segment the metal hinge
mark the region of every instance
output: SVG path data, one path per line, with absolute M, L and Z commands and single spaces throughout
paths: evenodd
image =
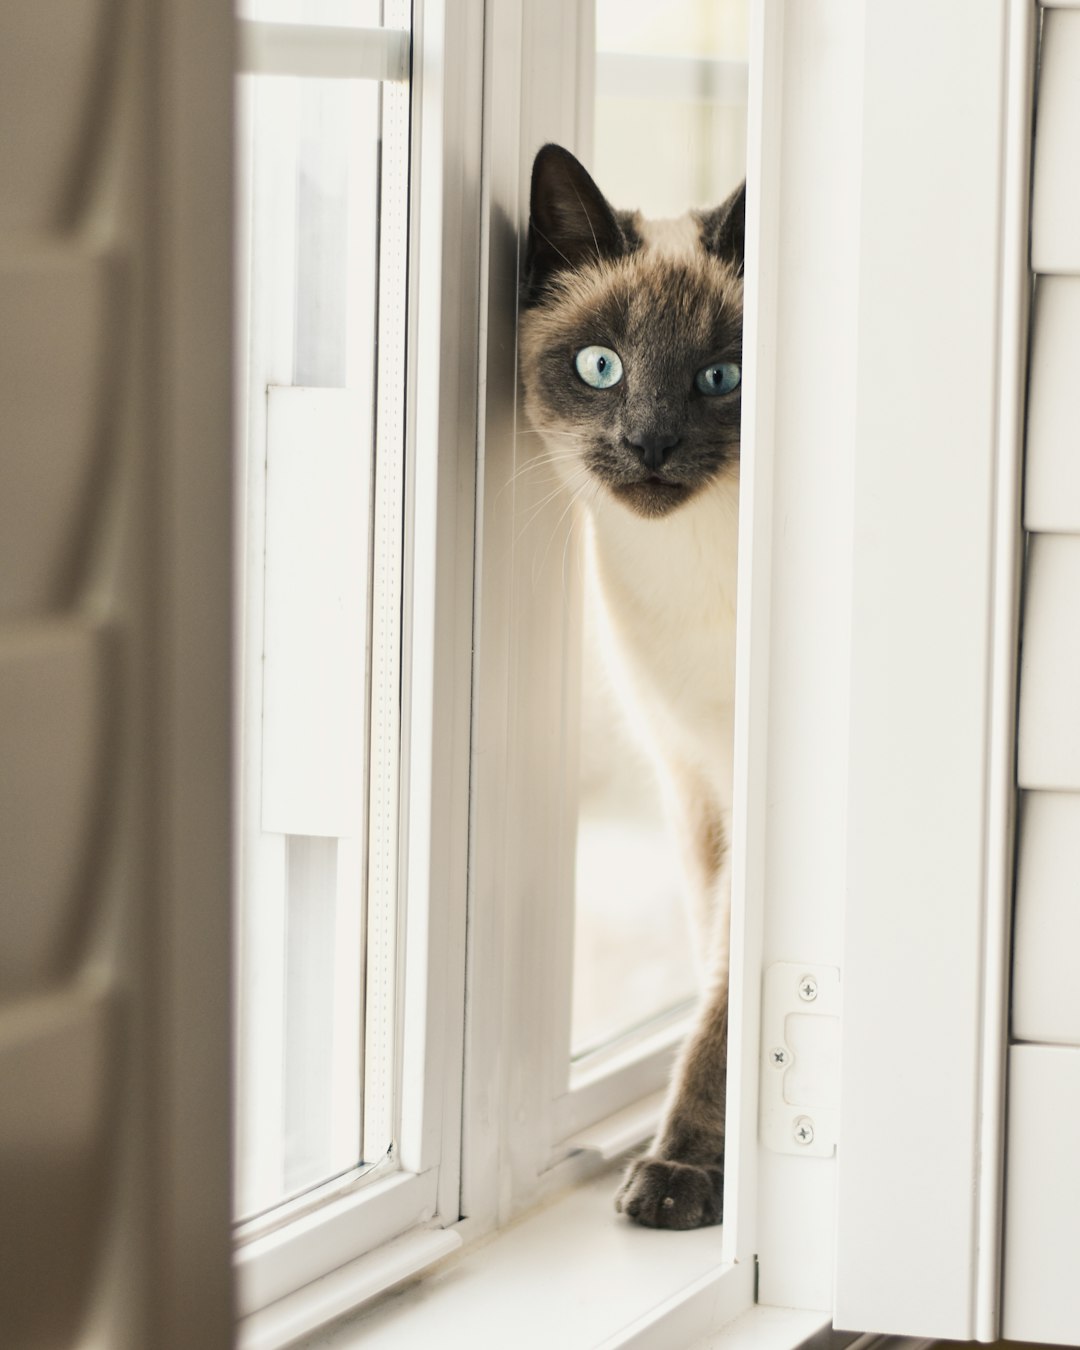
M 766 1147 L 781 1153 L 831 1157 L 836 1147 L 839 1131 L 840 971 L 834 967 L 777 963 L 765 970 L 762 1016 L 760 1116 L 761 1140 Z

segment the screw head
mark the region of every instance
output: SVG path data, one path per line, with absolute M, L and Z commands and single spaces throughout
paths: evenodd
M 795 1120 L 793 1128 L 793 1136 L 796 1143 L 803 1146 L 811 1144 L 814 1138 L 814 1129 L 812 1120 L 805 1116 L 800 1116 Z
M 805 975 L 800 979 L 798 989 L 800 999 L 805 1002 L 811 1002 L 815 1000 L 818 994 L 818 985 L 816 979 L 810 975 Z
M 775 1047 L 769 1053 L 769 1060 L 773 1067 L 785 1067 L 790 1063 L 791 1057 L 789 1051 L 784 1047 Z

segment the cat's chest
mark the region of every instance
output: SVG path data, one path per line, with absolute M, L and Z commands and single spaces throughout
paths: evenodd
M 737 541 L 737 485 L 733 481 L 663 521 L 643 520 L 610 510 L 594 521 L 594 558 L 611 639 L 645 715 L 650 714 L 649 701 L 659 701 L 665 717 L 689 728 L 696 724 L 702 733 L 729 719 L 733 697 Z

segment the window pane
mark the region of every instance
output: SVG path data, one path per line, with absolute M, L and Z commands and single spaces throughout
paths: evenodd
M 237 11 L 241 18 L 266 22 L 316 24 L 343 27 L 376 27 L 380 25 L 379 4 L 369 0 L 238 0 Z
M 647 216 L 663 217 L 682 214 L 688 207 L 717 205 L 745 175 L 747 22 L 748 0 L 680 0 L 660 6 L 641 0 L 596 0 L 597 69 L 593 161 L 595 175 L 609 199 L 621 207 L 641 209 Z
M 379 211 L 390 170 L 379 158 L 385 130 L 384 92 L 373 82 L 254 75 L 241 78 L 241 312 L 246 389 L 241 413 L 243 509 L 238 990 L 237 1217 L 251 1217 L 316 1186 L 387 1157 L 393 1076 L 382 1056 L 373 1077 L 364 1041 L 375 1025 L 381 1042 L 393 1042 L 395 982 L 384 977 L 395 896 L 379 885 L 376 905 L 367 885 L 377 854 L 396 853 L 396 798 L 370 791 L 369 747 L 377 741 L 384 760 L 397 752 L 397 704 L 382 698 L 372 712 L 373 672 L 397 662 L 398 625 L 371 616 L 399 610 L 400 546 L 373 529 L 378 503 L 375 445 L 390 427 L 381 476 L 400 474 L 403 382 L 377 386 L 376 363 L 387 369 L 401 336 L 378 326 L 379 307 L 404 312 L 403 267 L 379 265 Z M 245 6 L 246 17 L 378 25 L 378 3 L 273 5 L 267 0 Z
M 603 652 L 601 603 L 587 573 L 584 620 L 580 806 L 578 823 L 572 1054 L 580 1056 L 690 1000 L 696 993 L 695 963 L 684 906 L 681 863 L 670 835 L 654 770 L 635 740 L 613 689 Z M 597 0 L 597 81 L 593 167 L 598 185 L 616 207 L 641 209 L 646 216 L 676 216 L 691 207 L 719 204 L 742 178 L 745 172 L 747 0 L 683 0 L 661 7 L 644 0 Z

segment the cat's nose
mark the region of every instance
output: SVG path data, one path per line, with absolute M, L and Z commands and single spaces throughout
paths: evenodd
M 642 461 L 645 467 L 651 471 L 655 471 L 661 467 L 672 450 L 678 446 L 681 438 L 676 434 L 658 432 L 641 434 L 634 438 L 628 438 L 628 445 Z

